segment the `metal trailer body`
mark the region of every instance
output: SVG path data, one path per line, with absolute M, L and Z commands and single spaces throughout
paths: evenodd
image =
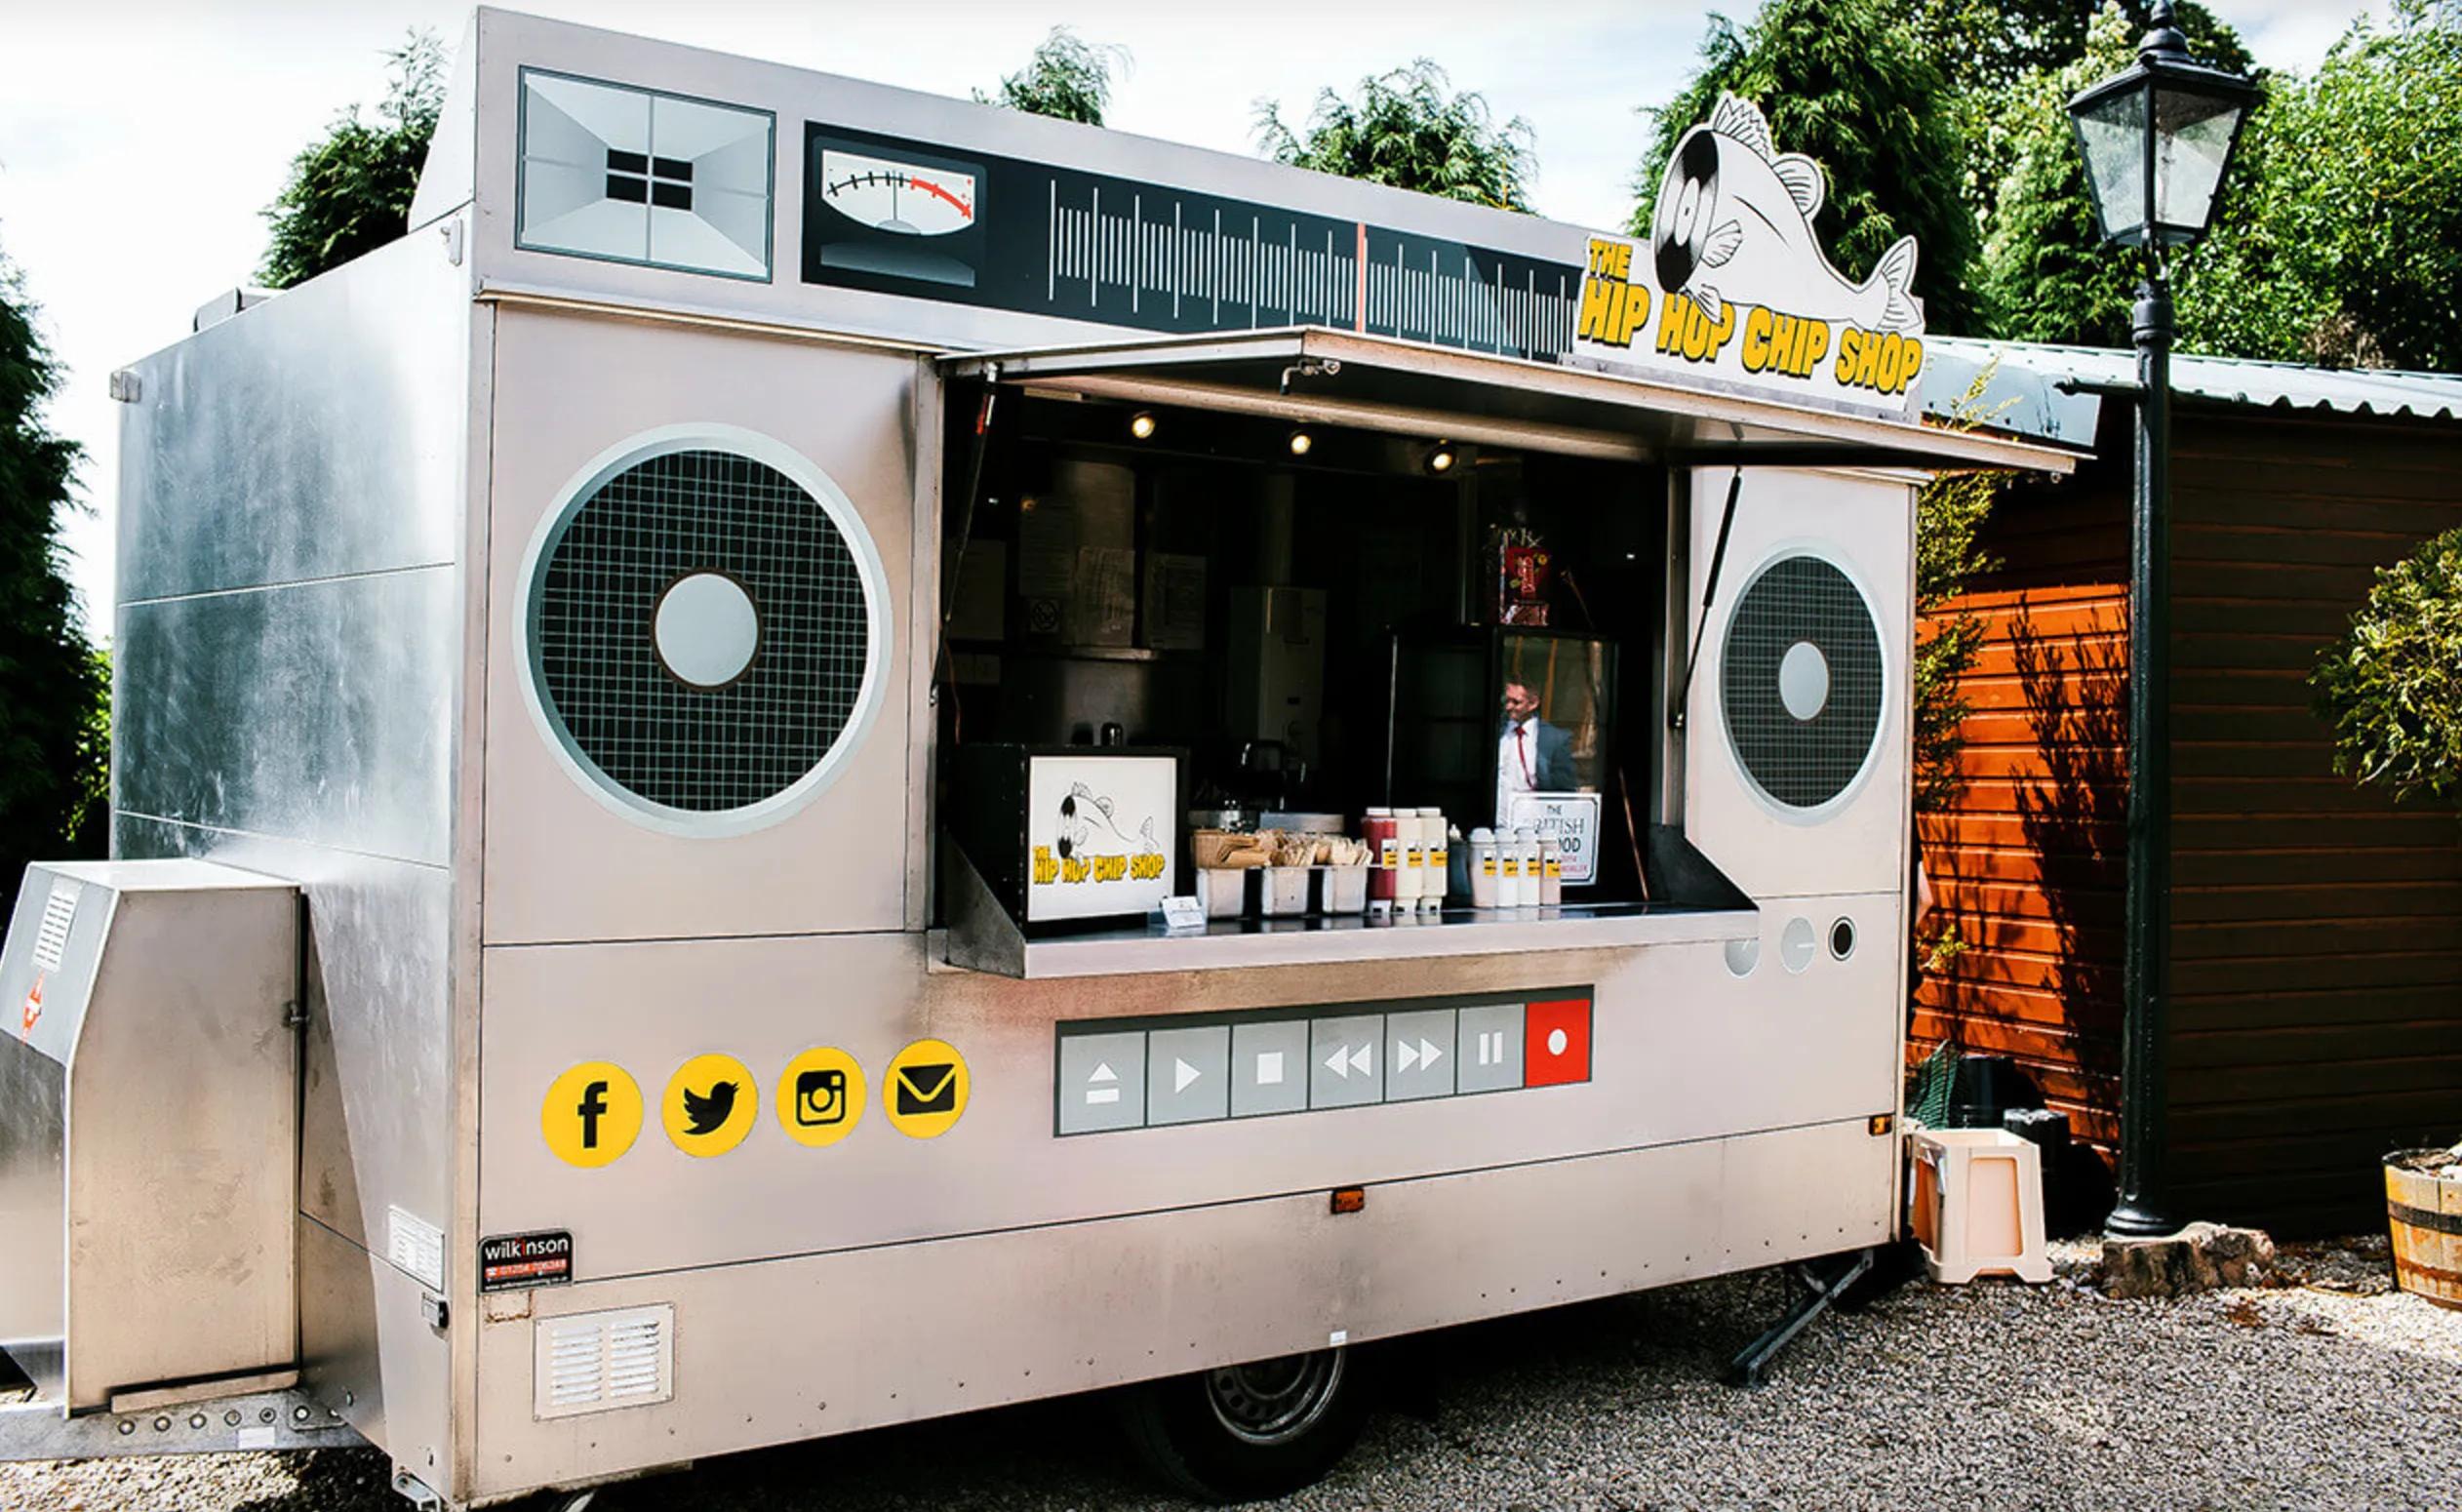
M 1123 292 L 1091 277 L 1092 321 L 799 280 L 809 134 L 844 131 L 1199 190 L 1336 219 L 1531 261 L 1578 262 L 1575 229 L 1140 139 L 494 11 L 476 15 L 406 239 L 223 321 L 126 370 L 117 640 L 114 864 L 189 857 L 294 885 L 304 903 L 294 996 L 300 1006 L 295 1348 L 244 1362 L 313 1422 L 338 1418 L 390 1454 L 405 1492 L 468 1506 L 749 1448 L 1366 1340 L 1876 1244 L 1893 1231 L 1903 1001 L 1913 476 L 1914 454 L 2026 463 L 2041 455 L 1725 395 L 1633 386 L 1622 430 L 1518 412 L 1514 385 L 1614 383 L 1531 363 L 1505 323 L 1370 342 L 1369 261 L 1285 272 L 1356 317 L 1350 356 L 1512 440 L 1670 465 L 1665 686 L 1703 629 L 1689 719 L 1653 758 L 1652 811 L 1752 903 L 1403 931 L 1035 941 L 983 935 L 968 870 L 933 843 L 934 659 L 941 613 L 944 385 L 1032 347 L 1112 353 L 1044 365 L 1050 392 L 1151 392 L 1273 412 L 1291 396 L 1227 382 L 1217 358 L 1308 347 L 1270 308 L 1250 312 L 1261 338 L 1184 329 L 1179 347 L 1124 345 L 1117 298 L 1162 299 L 1131 225 Z M 650 449 L 685 444 L 762 458 L 842 509 L 878 656 L 824 777 L 741 824 L 648 817 L 612 798 L 540 704 L 530 626 L 544 553 L 590 485 Z M 525 91 L 541 74 L 770 117 L 770 199 L 730 244 L 763 269 L 725 275 L 524 247 Z M 1870 612 L 1889 685 L 1868 757 L 1849 788 L 1814 812 L 1782 812 L 1743 774 L 1717 703 L 1726 617 L 1763 565 L 1806 550 L 1835 565 Z M 1121 1059 L 1137 1094 L 1172 1095 L 1163 1060 L 1244 1046 L 1268 1033 L 1344 1086 L 1307 1111 L 1063 1134 L 1079 1046 Z M 640 1130 L 616 1158 L 576 1166 L 550 1148 L 559 1079 L 590 1064 L 638 1088 Z M 714 1054 L 741 1063 L 755 1111 L 738 1144 L 697 1157 L 659 1127 L 680 1066 Z M 1826 448 L 1820 465 L 1757 473 L 1725 550 L 1729 589 L 1696 621 L 1727 479 L 1677 463 L 1737 440 Z M 835 1143 L 790 1135 L 782 1073 L 815 1046 L 843 1050 L 869 1103 Z M 960 1117 L 902 1133 L 889 1111 L 900 1053 L 923 1041 L 961 1060 Z M 1 1130 L 26 1149 L 75 1117 L 22 1096 L 25 1049 L 0 1039 Z M 1584 1074 L 1548 1083 L 1540 1009 L 1572 1002 Z M 1397 1052 L 1449 1034 L 1444 1095 L 1405 1095 Z M 161 1377 L 139 1371 L 68 1400 L 135 1423 Z M 484 1247 L 526 1235 L 547 1269 L 483 1293 Z M 1428 412 L 1370 397 L 1323 413 L 1405 431 Z M 71 1448 L 139 1447 L 106 1415 Z M 1486 1095 L 1470 1084 L 1510 1051 L 1513 1078 Z M 0 983 L 32 944 L 22 902 Z M 189 1445 L 227 1444 L 218 1401 Z M 1330 1214 L 1333 1187 L 1365 1187 L 1364 1212 Z M 1065 255 L 1056 186 L 1047 253 Z

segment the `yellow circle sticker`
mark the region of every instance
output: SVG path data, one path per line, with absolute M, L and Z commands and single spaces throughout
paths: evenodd
M 884 1086 L 884 1112 L 893 1127 L 913 1138 L 933 1138 L 945 1133 L 957 1123 L 967 1106 L 971 1089 L 968 1069 L 958 1051 L 943 1041 L 929 1039 L 914 1042 L 898 1053 L 890 1063 Z
M 580 1063 L 567 1070 L 550 1085 L 541 1107 L 541 1130 L 546 1144 L 557 1157 L 573 1166 L 588 1169 L 606 1166 L 623 1155 L 638 1137 L 644 1118 L 643 1098 L 636 1082 L 621 1068 L 608 1061 Z
M 776 1117 L 788 1137 L 803 1145 L 817 1147 L 833 1144 L 853 1131 L 864 1111 L 865 1082 L 859 1063 L 845 1052 L 833 1047 L 816 1047 L 800 1054 L 786 1064 L 775 1089 Z
M 670 1078 L 661 1104 L 662 1123 L 672 1142 L 689 1156 L 713 1157 L 733 1150 L 744 1140 L 758 1117 L 758 1095 L 752 1075 L 742 1062 L 724 1054 L 707 1054 L 691 1058 Z

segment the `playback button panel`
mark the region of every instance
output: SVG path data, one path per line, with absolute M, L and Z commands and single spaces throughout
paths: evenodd
M 1055 1133 L 1063 1136 L 1585 1083 L 1590 1080 L 1592 990 L 1577 987 L 1523 996 L 1410 1000 L 1178 1017 L 1075 1021 L 1056 1026 Z

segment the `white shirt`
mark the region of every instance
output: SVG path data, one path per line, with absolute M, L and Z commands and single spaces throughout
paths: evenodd
M 1509 727 L 1501 736 L 1499 744 L 1495 822 L 1500 825 L 1510 824 L 1510 803 L 1516 795 L 1536 791 L 1535 775 L 1538 762 L 1535 718 Z

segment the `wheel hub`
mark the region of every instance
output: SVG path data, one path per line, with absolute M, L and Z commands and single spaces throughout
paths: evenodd
M 1323 1415 L 1338 1388 L 1344 1369 L 1343 1351 L 1327 1350 L 1222 1368 L 1207 1373 L 1205 1380 L 1208 1403 L 1224 1429 L 1244 1442 L 1261 1446 L 1286 1443 L 1305 1433 Z

